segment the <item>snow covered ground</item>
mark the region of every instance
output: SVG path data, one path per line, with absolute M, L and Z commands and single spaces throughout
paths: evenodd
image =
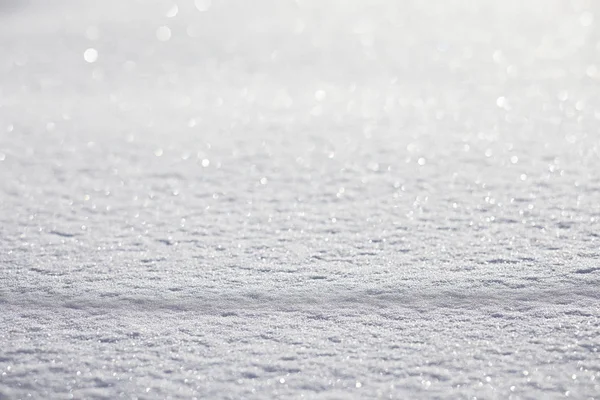
M 425 398 L 600 399 L 600 5 L 592 1 L 407 1 L 309 0 L 83 1 L 1 0 L 0 9 L 0 399 L 58 399 Z

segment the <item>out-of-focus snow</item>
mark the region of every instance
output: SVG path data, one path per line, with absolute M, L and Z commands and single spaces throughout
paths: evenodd
M 241 1 L 4 1 L 0 10 L 0 398 L 426 398 L 597 398 L 600 391 L 600 174 L 600 56 L 600 8 L 592 1 Z

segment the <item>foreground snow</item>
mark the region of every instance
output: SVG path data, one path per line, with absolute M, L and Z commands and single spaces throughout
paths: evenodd
M 598 398 L 600 383 L 599 146 L 597 28 L 600 11 L 583 2 L 437 2 L 426 5 L 349 1 L 215 1 L 211 2 L 121 1 L 0 2 L 0 350 L 0 398 L 482 398 Z

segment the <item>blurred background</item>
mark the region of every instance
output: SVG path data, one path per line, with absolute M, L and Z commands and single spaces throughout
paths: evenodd
M 260 1 L 209 0 L 163 1 L 30 1 L 3 0 L 0 5 L 2 55 L 0 59 L 2 123 L 6 125 L 49 124 L 60 125 L 94 121 L 86 127 L 123 135 L 117 121 L 134 121 L 151 130 L 197 131 L 204 125 L 229 131 L 250 124 L 296 123 L 340 124 L 370 130 L 381 124 L 418 130 L 426 121 L 429 134 L 439 127 L 447 131 L 485 131 L 512 130 L 507 125 L 518 123 L 520 132 L 534 131 L 533 124 L 594 120 L 597 103 L 594 89 L 600 75 L 597 6 L 593 1 L 432 1 L 319 1 L 313 0 Z

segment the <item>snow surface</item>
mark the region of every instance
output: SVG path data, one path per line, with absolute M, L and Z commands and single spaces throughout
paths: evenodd
M 374 398 L 600 398 L 600 29 L 600 4 L 592 1 L 461 1 L 253 0 L 137 1 L 2 0 L 0 8 L 0 399 Z

